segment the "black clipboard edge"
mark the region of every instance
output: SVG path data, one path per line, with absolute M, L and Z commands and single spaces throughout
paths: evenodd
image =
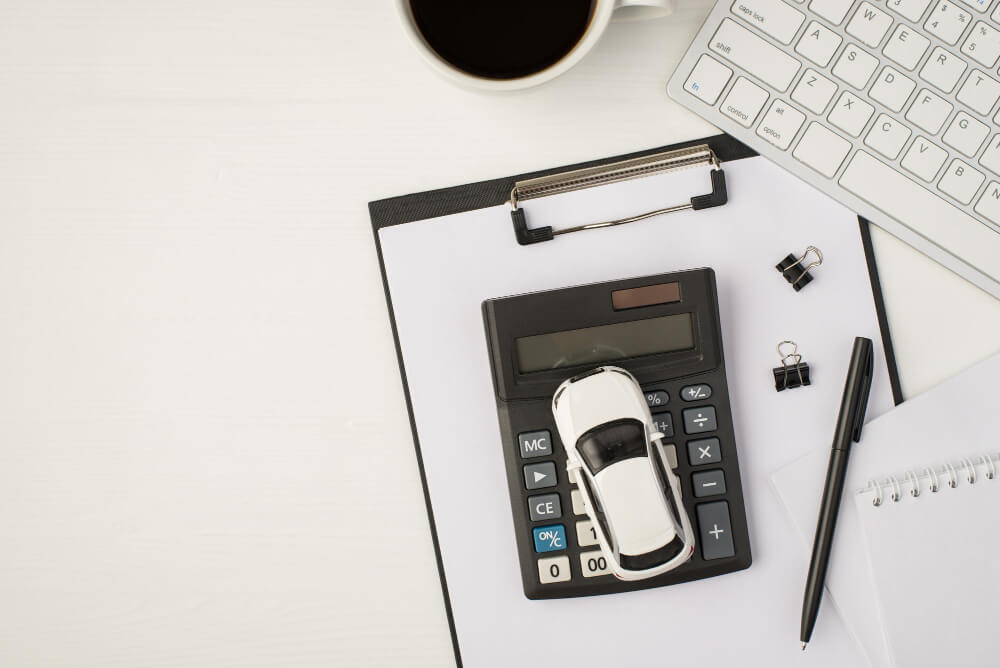
M 721 134 L 647 150 L 513 176 L 372 201 L 368 205 L 379 266 L 417 461 L 420 478 L 442 592 L 444 605 L 457 667 L 462 668 L 463 664 L 441 551 L 407 378 L 378 230 L 389 227 L 496 205 L 506 202 L 516 181 L 613 162 L 708 143 L 721 163 L 760 155 L 729 135 Z M 870 222 L 858 216 L 859 224 L 886 360 L 894 402 L 898 405 L 903 399 L 869 228 Z

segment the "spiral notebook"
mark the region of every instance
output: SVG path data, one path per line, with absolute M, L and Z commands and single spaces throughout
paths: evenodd
M 853 448 L 845 490 L 857 493 L 860 510 L 846 500 L 840 515 L 826 584 L 825 611 L 835 608 L 873 668 L 953 665 L 960 666 L 1000 665 L 997 653 L 985 644 L 994 632 L 984 626 L 1000 614 L 1000 582 L 994 572 L 1000 557 L 1000 476 L 989 479 L 988 472 L 1000 472 L 1000 411 L 996 411 L 996 396 L 1000 381 L 1000 354 L 965 371 L 866 424 L 861 442 Z M 789 515 L 798 538 L 802 563 L 807 564 L 829 452 L 826 434 L 817 434 L 816 450 L 772 474 L 771 483 Z M 872 506 L 874 490 L 866 488 L 871 478 L 880 482 L 881 506 Z M 938 492 L 929 492 L 929 485 L 936 478 Z M 975 473 L 974 484 L 966 480 L 970 470 Z M 909 493 L 920 485 L 917 498 Z M 822 611 L 818 628 L 825 624 Z
M 910 668 L 952 666 L 971 668 L 999 665 L 1000 657 L 995 650 L 996 616 L 1000 609 L 1000 583 L 995 568 L 1000 550 L 1000 480 L 997 476 L 999 456 L 996 451 L 873 480 L 868 488 L 854 497 L 886 642 L 893 666 Z

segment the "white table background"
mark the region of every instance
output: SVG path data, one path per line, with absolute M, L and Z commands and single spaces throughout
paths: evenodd
M 372 199 L 618 154 L 716 132 L 668 100 L 663 85 L 710 5 L 702 0 L 661 21 L 612 25 L 601 43 L 575 70 L 540 89 L 500 96 L 464 91 L 435 77 L 406 42 L 391 3 L 338 0 L 100 0 L 0 0 L 0 666 L 219 666 L 444 665 L 452 654 L 366 205 Z M 911 396 L 1000 348 L 1000 304 L 881 232 L 875 241 L 905 393 Z

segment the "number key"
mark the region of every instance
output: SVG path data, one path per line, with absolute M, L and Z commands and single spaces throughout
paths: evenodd
M 547 584 L 571 580 L 570 562 L 568 556 L 561 556 L 559 557 L 544 558 L 538 560 L 538 569 L 539 579 L 542 584 Z
M 612 573 L 605 557 L 601 551 L 593 551 L 580 554 L 581 567 L 584 577 L 594 577 Z
M 983 21 L 979 21 L 975 26 L 961 48 L 962 52 L 987 67 L 992 68 L 1000 57 L 1000 31 L 990 26 Z
M 587 520 L 585 521 L 578 521 L 576 524 L 577 542 L 580 547 L 586 547 L 599 544 L 594 526 L 592 521 Z
M 924 26 L 927 31 L 937 36 L 950 45 L 955 45 L 970 23 L 972 16 L 947 0 L 941 0 L 934 9 Z

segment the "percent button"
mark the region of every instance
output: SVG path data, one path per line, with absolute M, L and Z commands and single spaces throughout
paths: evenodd
M 669 396 L 667 392 L 662 390 L 653 390 L 645 392 L 645 397 L 647 404 L 650 408 L 653 408 L 666 405 L 669 401 Z

